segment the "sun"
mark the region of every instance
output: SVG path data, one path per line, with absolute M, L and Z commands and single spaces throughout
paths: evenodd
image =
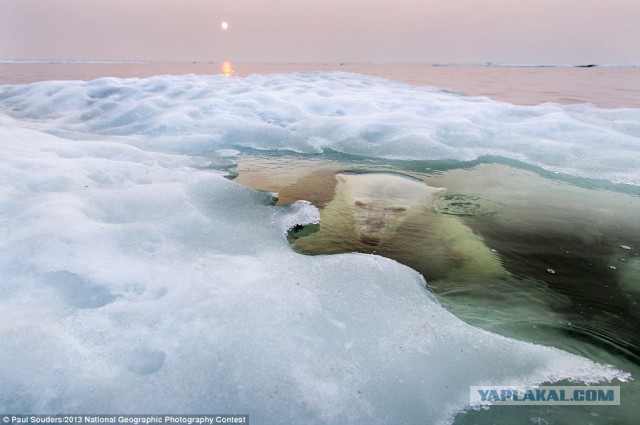
M 225 31 L 229 28 L 229 25 L 227 21 L 223 21 L 221 24 L 221 29 Z

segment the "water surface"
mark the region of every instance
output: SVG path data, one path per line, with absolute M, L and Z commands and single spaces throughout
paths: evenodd
M 560 348 L 632 372 L 634 377 L 640 376 L 640 316 L 638 306 L 640 299 L 640 196 L 605 190 L 546 177 L 532 171 L 501 164 L 484 163 L 456 168 L 436 163 L 384 163 L 346 158 L 330 160 L 311 157 L 246 155 L 238 158 L 237 181 L 255 188 L 277 192 L 281 203 L 289 203 L 296 199 L 307 199 L 322 209 L 320 226 L 293 235 L 292 247 L 299 252 L 310 255 L 364 252 L 392 258 L 422 273 L 430 289 L 447 309 L 469 323 L 503 335 Z M 337 177 L 345 173 L 403 176 L 447 191 L 422 210 L 421 216 L 409 219 L 375 243 L 359 240 L 337 216 L 332 201 L 338 182 Z M 635 407 L 623 401 L 622 409 L 573 407 L 561 409 L 509 408 L 512 412 L 504 418 L 502 407 L 491 409 L 495 420 L 504 422 L 514 414 L 522 419 L 559 417 L 567 421 L 592 419 L 594 423 L 609 423 L 611 419 L 624 423 L 637 413 Z M 622 399 L 629 400 L 640 395 L 637 382 L 622 385 Z M 474 423 L 479 412 L 457 418 L 460 423 Z M 343 218 L 351 214 L 344 209 Z
M 246 76 L 252 74 L 283 73 L 310 71 L 344 71 L 376 76 L 401 81 L 416 85 L 443 88 L 475 96 L 483 96 L 520 105 L 533 105 L 548 102 L 555 102 L 564 104 L 591 103 L 603 107 L 640 107 L 640 67 L 593 67 L 589 68 L 575 67 L 542 67 L 438 66 L 414 64 L 291 64 L 269 63 L 232 63 L 228 61 L 214 61 L 193 63 L 154 62 L 144 63 L 0 63 L 0 84 L 18 84 L 52 80 L 90 80 L 102 77 L 143 78 L 158 75 L 200 74 L 204 75 L 225 74 L 232 76 Z

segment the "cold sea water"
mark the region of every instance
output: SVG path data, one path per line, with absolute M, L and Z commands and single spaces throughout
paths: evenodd
M 419 423 L 631 424 L 640 414 L 640 333 L 640 68 L 494 67 L 355 65 L 194 64 L 10 64 L 0 64 L 0 108 L 5 178 L 3 189 L 3 334 L 6 340 L 37 351 L 23 360 L 8 344 L 1 353 L 18 367 L 3 367 L 0 377 L 14 387 L 0 391 L 0 411 L 77 411 L 83 402 L 93 412 L 120 408 L 134 413 L 163 405 L 190 411 L 230 406 L 246 410 L 262 423 L 293 420 L 315 423 Z M 526 385 L 546 383 L 620 385 L 620 406 L 468 406 L 468 385 Z M 193 385 L 197 394 L 186 398 L 177 391 L 154 392 L 137 403 L 106 394 L 128 385 L 138 395 L 157 383 L 184 388 Z M 412 280 L 393 266 L 345 253 L 377 254 L 419 271 L 423 293 L 401 282 Z M 45 345 L 66 341 L 83 361 L 74 366 L 47 355 Z M 93 389 L 92 373 L 102 376 L 92 396 L 59 389 L 56 379 Z M 285 250 L 264 229 L 275 222 L 289 231 Z M 200 220 L 174 203 L 191 202 L 209 219 Z M 213 384 L 184 365 L 190 361 L 182 344 Z M 187 303 L 208 307 L 206 315 L 182 312 Z M 226 177 L 202 190 L 208 172 Z M 240 359 L 233 357 L 245 340 L 255 340 Z M 453 322 L 444 311 L 430 316 L 439 304 L 463 322 Z M 206 392 L 227 387 L 228 395 L 207 398 Z M 222 305 L 201 303 L 204 296 L 218 297 Z M 50 230 L 75 223 L 75 230 Z M 202 338 L 196 349 L 185 342 Z M 265 192 L 242 192 L 240 185 Z M 42 371 L 25 372 L 39 362 Z M 549 353 L 539 345 L 563 350 Z M 300 284 L 311 294 L 298 295 Z M 508 338 L 495 343 L 493 333 Z

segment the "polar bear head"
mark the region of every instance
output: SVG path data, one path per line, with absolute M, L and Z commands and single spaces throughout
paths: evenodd
M 410 214 L 420 211 L 419 207 L 432 203 L 434 198 L 444 193 L 445 189 L 431 187 L 419 180 L 409 177 L 388 173 L 346 174 L 342 173 L 337 175 L 336 197 L 346 206 L 353 216 L 358 240 L 362 243 L 369 246 L 377 246 L 385 235 L 396 230 Z

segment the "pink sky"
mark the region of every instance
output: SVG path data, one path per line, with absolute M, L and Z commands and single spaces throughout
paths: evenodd
M 487 61 L 509 63 L 640 63 L 640 0 L 54 0 L 2 0 L 0 4 L 0 59 L 133 60 L 284 62 L 327 62 L 478 63 Z M 219 27 L 223 20 L 230 24 L 226 32 Z

